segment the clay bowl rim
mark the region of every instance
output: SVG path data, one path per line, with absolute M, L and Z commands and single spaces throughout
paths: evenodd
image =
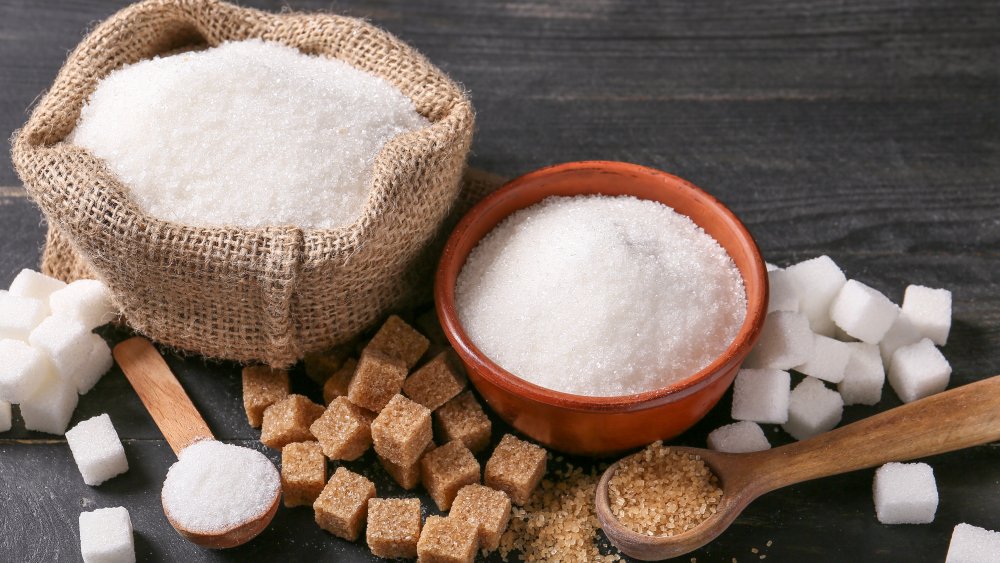
M 620 161 L 589 160 L 568 162 L 544 167 L 514 178 L 486 197 L 465 214 L 449 236 L 439 262 L 434 285 L 435 308 L 445 334 L 463 360 L 472 364 L 471 371 L 480 376 L 504 391 L 531 401 L 561 408 L 587 412 L 628 412 L 648 409 L 683 398 L 696 392 L 727 372 L 729 367 L 742 361 L 759 336 L 766 314 L 768 291 L 766 265 L 756 242 L 740 219 L 718 199 L 684 179 L 654 168 Z M 535 191 L 533 198 L 547 187 L 532 185 L 535 181 L 568 172 L 575 172 L 588 169 L 600 173 L 619 175 L 623 172 L 655 176 L 661 180 L 665 189 L 683 192 L 710 208 L 750 251 L 752 265 L 761 281 L 752 287 L 741 270 L 748 306 L 744 321 L 731 344 L 708 365 L 697 372 L 663 387 L 635 394 L 616 396 L 587 396 L 552 390 L 527 381 L 507 371 L 492 360 L 475 345 L 462 326 L 455 304 L 455 284 L 468 255 L 459 257 L 457 248 L 469 237 L 469 232 L 484 221 L 485 216 L 515 193 L 529 189 Z M 525 207 L 519 207 L 498 220 L 490 229 L 512 213 Z M 469 253 L 479 243 L 479 238 L 470 247 Z M 556 193 L 548 193 L 537 201 Z M 600 192 L 579 192 L 584 195 Z

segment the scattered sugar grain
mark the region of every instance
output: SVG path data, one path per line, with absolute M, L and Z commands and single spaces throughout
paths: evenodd
M 960 523 L 954 527 L 950 541 L 945 563 L 980 563 L 1000 561 L 1000 533 L 964 523 Z
M 110 418 L 106 413 L 80 422 L 64 434 L 76 463 L 85 483 L 91 486 L 96 486 L 116 476 L 127 472 L 129 467 L 123 446 Z
M 269 459 L 255 450 L 205 439 L 182 449 L 177 462 L 168 470 L 161 494 L 164 509 L 173 520 L 189 531 L 204 533 L 223 531 L 260 516 L 268 511 L 281 491 L 280 475 Z
M 134 563 L 136 559 L 134 545 L 133 528 L 128 510 L 123 507 L 112 507 L 81 513 L 79 517 L 79 524 L 81 555 L 84 563 Z
M 731 344 L 746 315 L 746 298 L 741 275 L 724 249 L 688 218 L 660 203 L 628 197 L 579 196 L 552 197 L 509 216 L 482 239 L 470 254 L 456 282 L 456 304 L 463 327 L 481 351 L 513 374 L 546 388 L 588 396 L 619 396 L 658 388 L 689 375 L 706 366 Z

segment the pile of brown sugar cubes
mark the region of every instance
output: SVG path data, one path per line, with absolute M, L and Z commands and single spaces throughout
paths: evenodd
M 390 317 L 355 359 L 345 346 L 307 359 L 306 372 L 323 385 L 324 407 L 301 395 L 290 394 L 288 372 L 256 365 L 243 369 L 243 398 L 249 424 L 261 427 L 261 442 L 282 452 L 281 473 L 285 507 L 312 505 L 319 527 L 349 541 L 357 541 L 363 530 L 371 553 L 381 558 L 415 558 L 428 563 L 472 562 L 479 550 L 486 553 L 496 550 L 510 519 L 512 504 L 524 505 L 545 474 L 547 453 L 542 447 L 506 434 L 490 455 L 483 472 L 475 456 L 490 447 L 491 423 L 446 348 L 414 370 L 431 345 L 429 339 L 395 315 Z M 440 511 L 449 511 L 447 517 L 430 515 L 424 522 L 419 498 L 379 498 L 373 481 L 340 465 L 327 480 L 327 459 L 337 462 L 355 461 L 371 447 L 388 475 L 407 492 L 422 484 Z

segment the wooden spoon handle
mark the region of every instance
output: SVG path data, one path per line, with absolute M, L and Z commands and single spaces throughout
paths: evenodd
M 751 455 L 757 459 L 747 460 L 756 465 L 753 480 L 760 484 L 757 494 L 804 481 L 880 465 L 892 461 L 903 461 L 947 452 L 1000 440 L 1000 376 L 995 376 L 907 404 L 803 441 Z
M 117 345 L 114 349 L 113 355 L 175 454 L 179 454 L 183 448 L 198 440 L 207 439 L 214 439 L 213 434 L 158 351 L 147 339 L 140 337 L 133 337 Z

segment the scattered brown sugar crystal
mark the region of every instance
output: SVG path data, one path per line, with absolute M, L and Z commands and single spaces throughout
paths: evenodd
M 381 411 L 393 396 L 399 393 L 409 370 L 403 362 L 377 352 L 364 351 L 361 356 L 349 385 L 348 390 L 348 397 L 352 403 L 375 412 Z
M 372 444 L 371 426 L 375 417 L 373 413 L 353 404 L 345 397 L 338 397 L 331 402 L 323 413 L 310 427 L 311 432 L 319 442 L 325 455 L 332 460 L 354 460 L 361 456 Z
M 281 476 L 283 497 L 285 506 L 290 507 L 306 505 L 312 505 L 322 491 L 326 483 L 326 459 L 323 454 L 319 442 L 293 442 L 282 448 Z
M 452 367 L 448 352 L 442 352 L 412 374 L 406 379 L 403 385 L 403 392 L 411 399 L 433 411 L 440 407 L 461 392 L 465 385 L 464 379 Z
M 243 401 L 249 424 L 255 428 L 261 427 L 264 410 L 271 405 L 285 398 L 289 393 L 289 380 L 287 371 L 274 369 L 267 366 L 248 366 L 243 368 L 242 376 Z
M 441 511 L 448 510 L 451 506 L 458 491 L 466 485 L 479 483 L 480 473 L 480 466 L 470 450 L 459 441 L 452 441 L 425 454 L 421 460 L 421 476 L 424 486 Z
M 539 446 L 517 438 L 510 434 L 506 434 L 494 450 L 485 467 L 484 482 L 487 486 L 506 492 L 514 503 L 521 506 L 527 503 L 532 493 L 545 474 L 547 453 Z
M 417 557 L 417 545 L 421 533 L 422 521 L 420 500 L 415 498 L 395 498 L 389 499 L 373 498 L 368 501 L 368 510 L 366 538 L 369 549 L 375 556 L 388 559 Z
M 322 528 L 335 535 L 349 541 L 357 540 L 364 525 L 367 514 L 368 500 L 376 496 L 375 485 L 368 479 L 343 467 L 339 467 L 327 483 L 322 492 L 313 505 L 317 524 Z
M 305 371 L 308 377 L 315 382 L 322 385 L 331 375 L 341 367 L 351 354 L 353 346 L 349 344 L 344 344 L 319 352 L 307 354 L 304 359 L 304 363 Z
M 305 396 L 292 394 L 265 409 L 263 417 L 261 436 L 261 442 L 269 447 L 280 450 L 289 443 L 314 440 L 314 436 L 309 432 L 310 425 L 325 411 L 322 406 L 312 402 Z
M 353 358 L 348 358 L 341 367 L 332 373 L 327 379 L 323 385 L 323 394 L 324 402 L 329 405 L 335 398 L 348 395 L 349 385 L 357 366 L 357 361 Z
M 433 437 L 432 431 L 431 410 L 401 395 L 395 395 L 377 416 L 371 425 L 371 433 L 376 453 L 400 466 L 408 466 L 418 461 Z
M 408 370 L 416 364 L 427 350 L 429 346 L 429 340 L 397 316 L 393 315 L 389 317 L 365 348 L 366 351 L 376 351 L 403 362 Z
M 448 517 L 468 520 L 477 526 L 480 549 L 490 552 L 498 548 L 501 536 L 507 528 L 510 519 L 512 504 L 507 494 L 479 484 L 465 486 L 459 490 Z
M 623 459 L 608 484 L 609 506 L 620 522 L 637 533 L 653 536 L 670 536 L 690 530 L 715 514 L 723 493 L 716 476 L 699 456 L 680 452 L 663 446 L 662 442 L 655 442 L 639 453 Z
M 466 391 L 449 401 L 434 412 L 434 416 L 438 441 L 442 443 L 458 440 L 465 444 L 470 450 L 477 453 L 482 451 L 489 445 L 491 434 L 491 422 L 474 396 L 471 391 Z
M 420 563 L 473 563 L 478 547 L 476 526 L 467 520 L 441 517 L 432 515 L 427 518 L 420 536 L 417 548 Z
M 396 483 L 405 490 L 411 490 L 421 483 L 421 465 L 419 460 L 409 465 L 399 465 L 394 463 L 390 460 L 376 453 L 377 457 L 385 470 Z M 425 449 L 424 454 L 435 447 L 433 442 L 429 442 Z

